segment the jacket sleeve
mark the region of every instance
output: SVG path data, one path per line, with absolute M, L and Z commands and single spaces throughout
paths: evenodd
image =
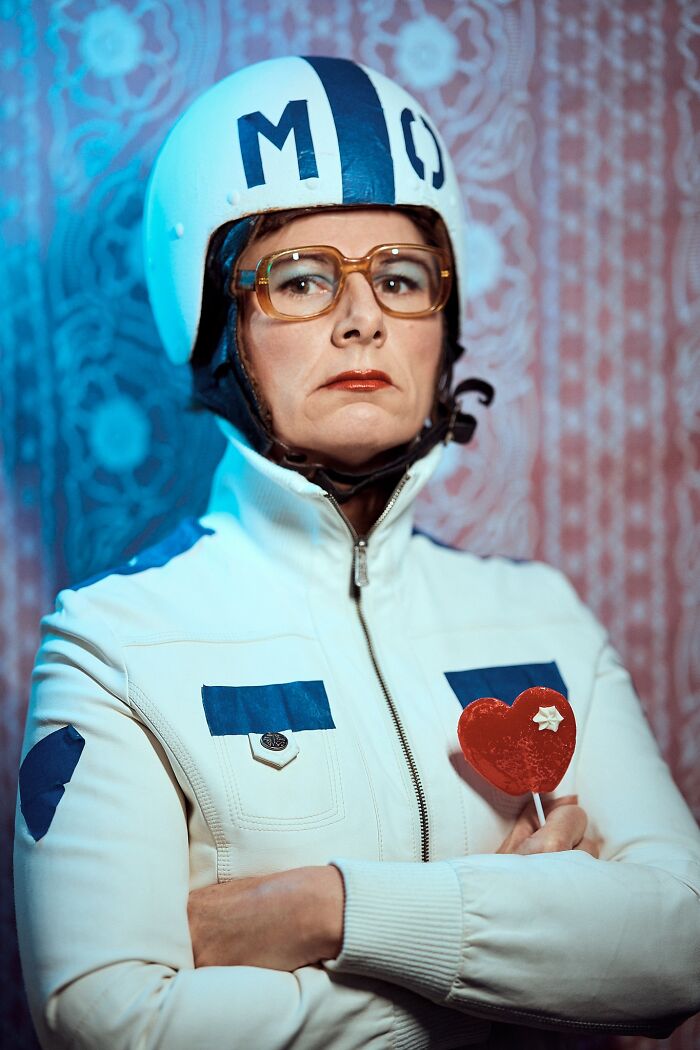
M 580 740 L 575 789 L 604 848 L 598 861 L 579 850 L 534 856 L 479 855 L 427 864 L 377 863 L 336 860 L 346 886 L 345 938 L 341 955 L 326 966 L 342 971 L 372 975 L 401 984 L 433 1000 L 473 1014 L 538 1027 L 561 1029 L 585 1027 L 662 1036 L 700 1007 L 700 837 L 697 826 L 673 782 L 641 712 L 630 679 L 607 644 L 601 654 L 589 716 Z
M 126 673 L 118 644 L 81 593 L 65 593 L 56 613 L 45 621 L 44 641 L 36 663 L 20 783 L 15 849 L 16 910 L 23 970 L 33 1018 L 44 1050 L 193 1050 L 234 1050 L 249 1047 L 327 1049 L 330 1036 L 334 1046 L 355 1050 L 364 1045 L 383 1044 L 401 1009 L 390 985 L 384 998 L 377 982 L 331 975 L 318 965 L 290 973 L 247 967 L 194 968 L 186 911 L 189 886 L 187 815 L 183 797 L 160 743 L 133 715 L 126 701 Z

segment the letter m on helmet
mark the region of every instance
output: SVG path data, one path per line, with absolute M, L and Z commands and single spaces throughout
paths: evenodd
M 282 149 L 289 135 L 293 130 L 295 143 L 299 175 L 301 180 L 318 176 L 316 161 L 310 127 L 307 100 L 289 100 L 276 126 L 259 111 L 240 116 L 238 120 L 238 130 L 242 160 L 248 188 L 265 184 L 259 139 L 261 135 L 270 141 L 278 150 Z

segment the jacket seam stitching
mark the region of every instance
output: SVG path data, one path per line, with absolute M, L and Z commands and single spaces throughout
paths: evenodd
M 216 810 L 213 800 L 189 752 L 183 743 L 179 735 L 168 721 L 140 688 L 132 683 L 130 688 L 130 692 L 135 705 L 144 718 L 150 723 L 162 741 L 173 753 L 181 767 L 193 791 L 217 849 L 226 848 L 227 844 Z
M 563 1018 L 553 1014 L 545 1014 L 492 1004 L 485 1004 L 476 1000 L 453 996 L 452 990 L 445 1002 L 451 1002 L 453 1007 L 460 1008 L 464 1005 L 475 1008 L 488 1018 L 489 1013 L 510 1018 L 536 1020 L 558 1026 L 559 1030 L 589 1030 L 616 1031 L 632 1034 L 648 1034 L 653 1031 L 666 1031 L 664 1024 L 650 1022 L 649 1024 L 640 1023 L 608 1022 L 590 1022 Z M 461 979 L 456 976 L 453 986 L 460 983 Z
M 173 632 L 165 634 L 135 638 L 122 642 L 123 648 L 146 648 L 157 645 L 174 643 L 223 644 L 243 645 L 250 644 L 260 644 L 281 639 L 300 639 L 304 641 L 314 642 L 318 639 L 312 635 L 299 632 L 284 631 L 270 634 L 243 637 L 237 634 L 222 634 L 214 633 L 203 635 L 184 635 L 180 632 Z
M 295 817 L 283 818 L 273 817 L 267 818 L 260 815 L 246 814 L 237 803 L 233 789 L 237 783 L 234 769 L 229 756 L 222 745 L 218 746 L 219 760 L 229 774 L 225 779 L 225 787 L 232 819 L 242 830 L 278 831 L 283 833 L 287 831 L 308 830 L 336 823 L 344 819 L 345 812 L 337 753 L 334 745 L 326 744 L 325 754 L 332 794 L 332 804 L 323 811 L 304 817 Z M 329 753 L 332 747 L 335 763 Z

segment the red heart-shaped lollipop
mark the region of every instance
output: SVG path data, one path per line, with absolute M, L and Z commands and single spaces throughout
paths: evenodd
M 499 699 L 483 698 L 470 703 L 463 711 L 458 722 L 458 737 L 464 757 L 488 781 L 508 794 L 519 795 L 528 792 L 551 792 L 557 787 L 568 767 L 575 748 L 576 726 L 572 708 L 564 696 L 555 690 L 544 687 L 531 687 L 521 692 L 510 707 Z

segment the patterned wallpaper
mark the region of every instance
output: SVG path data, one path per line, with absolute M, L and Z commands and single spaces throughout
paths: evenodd
M 222 443 L 210 419 L 187 410 L 188 378 L 165 364 L 144 292 L 139 225 L 145 179 L 165 129 L 193 97 L 224 73 L 261 58 L 298 52 L 352 57 L 392 76 L 423 100 L 443 132 L 456 161 L 468 209 L 467 356 L 460 369 L 492 380 L 498 396 L 471 447 L 452 447 L 421 505 L 421 524 L 443 538 L 480 551 L 543 558 L 563 568 L 608 627 L 632 672 L 657 737 L 689 802 L 700 815 L 700 8 L 699 0 L 303 0 L 0 0 L 1 252 L 0 456 L 0 691 L 3 706 L 0 792 L 2 831 L 9 838 L 28 677 L 37 642 L 37 622 L 60 586 L 105 567 L 166 534 L 181 515 L 201 512 Z M 3 850 L 0 926 L 0 1040 L 18 1050 L 35 1046 L 24 1006 L 12 925 L 8 850 Z M 667 1044 L 678 1050 L 700 1045 L 700 1025 L 689 1022 Z M 626 1039 L 614 1046 L 644 1050 L 652 1041 Z

